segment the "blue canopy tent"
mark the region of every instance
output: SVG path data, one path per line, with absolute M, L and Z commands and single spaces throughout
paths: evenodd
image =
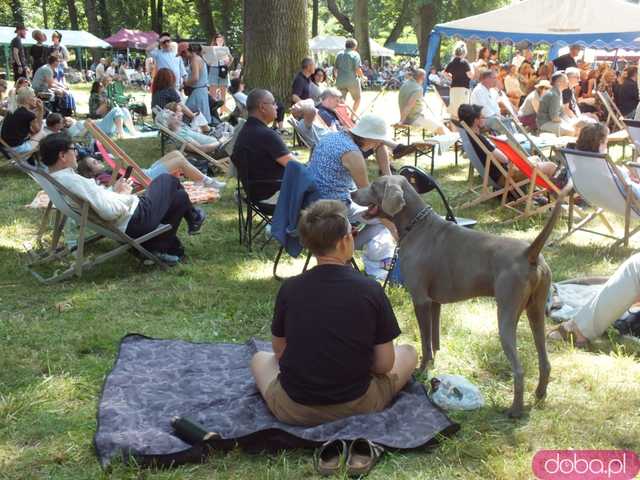
M 638 43 L 633 41 L 640 36 L 640 6 L 620 0 L 526 0 L 478 15 L 437 25 L 433 30 L 430 36 L 425 69 L 429 71 L 443 36 L 470 40 L 514 43 L 525 41 L 535 44 L 551 44 L 550 58 L 555 58 L 560 47 L 572 44 L 579 44 L 586 47 L 613 49 L 618 48 L 638 48 Z

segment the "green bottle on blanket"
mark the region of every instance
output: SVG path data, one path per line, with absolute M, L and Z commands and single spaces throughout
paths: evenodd
M 220 438 L 217 433 L 208 431 L 200 425 L 188 418 L 176 416 L 172 418 L 171 423 L 177 437 L 187 443 L 193 445 L 205 443 Z

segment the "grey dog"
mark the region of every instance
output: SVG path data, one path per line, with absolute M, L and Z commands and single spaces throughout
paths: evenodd
M 562 201 L 558 201 L 544 228 L 531 244 L 464 228 L 443 219 L 432 211 L 404 177 L 395 175 L 380 177 L 368 186 L 353 193 L 352 198 L 357 204 L 368 207 L 366 216 L 390 219 L 395 225 L 400 237 L 399 260 L 404 283 L 411 295 L 421 335 L 422 353 L 421 369 L 425 369 L 439 347 L 439 327 L 440 305 L 476 297 L 493 296 L 497 301 L 499 335 L 503 350 L 511 365 L 514 379 L 514 400 L 507 413 L 511 417 L 521 417 L 524 403 L 524 373 L 516 351 L 516 330 L 521 312 L 526 310 L 538 355 L 539 379 L 535 394 L 537 399 L 545 398 L 551 367 L 546 351 L 545 336 L 545 304 L 551 281 L 551 272 L 540 253 L 560 213 Z

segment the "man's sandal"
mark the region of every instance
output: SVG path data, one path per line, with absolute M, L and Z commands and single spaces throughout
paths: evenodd
M 384 452 L 384 448 L 364 438 L 360 438 L 353 441 L 350 446 L 347 458 L 347 472 L 349 476 L 363 476 L 368 474 L 377 463 Z
M 561 323 L 558 327 L 552 330 L 547 334 L 547 338 L 553 341 L 560 341 L 571 342 L 577 348 L 583 349 L 588 346 L 589 342 L 584 340 L 578 341 L 576 339 L 574 332 L 568 329 L 564 323 Z
M 347 453 L 347 446 L 345 440 L 331 440 L 326 442 L 321 446 L 317 448 L 314 454 L 314 461 L 316 469 L 321 476 L 329 476 L 338 473 L 345 462 L 345 458 Z

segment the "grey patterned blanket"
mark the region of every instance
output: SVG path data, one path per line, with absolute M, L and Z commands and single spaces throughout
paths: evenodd
M 352 439 L 363 437 L 391 448 L 408 449 L 435 443 L 436 434 L 453 434 L 459 427 L 429 400 L 422 384 L 412 381 L 399 395 L 392 405 L 383 412 L 356 416 L 311 428 L 291 426 L 278 421 L 269 411 L 257 390 L 249 368 L 250 357 L 258 350 L 271 350 L 269 343 L 252 340 L 245 345 L 192 343 L 178 340 L 160 340 L 133 334 L 123 337 L 115 364 L 105 381 L 98 408 L 97 427 L 94 442 L 99 461 L 104 468 L 117 456 L 126 461 L 133 457 L 140 464 L 167 465 L 200 461 L 210 448 L 228 449 L 238 445 L 250 451 L 313 447 L 329 439 Z M 197 421 L 208 430 L 219 434 L 220 438 L 204 449 L 186 444 L 171 433 L 170 419 L 175 416 L 183 416 Z

